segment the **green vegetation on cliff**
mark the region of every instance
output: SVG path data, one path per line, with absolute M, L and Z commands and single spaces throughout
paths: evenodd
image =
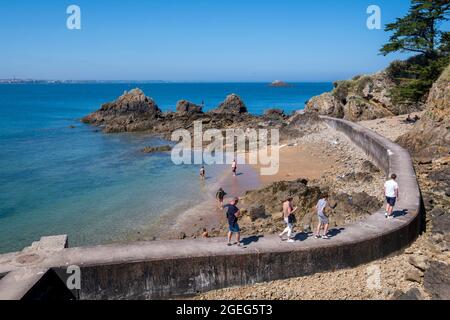
M 405 103 L 414 103 L 422 100 L 427 94 L 435 81 L 436 81 L 450 61 L 450 32 L 441 30 L 440 29 L 442 22 L 449 20 L 450 10 L 450 2 L 447 0 L 412 0 L 411 8 L 406 16 L 402 18 L 398 18 L 395 22 L 387 25 L 385 31 L 392 32 L 389 42 L 381 48 L 380 53 L 386 55 L 395 52 L 405 52 L 414 53 L 417 55 L 405 61 L 394 61 L 387 70 L 388 74 L 394 81 L 396 85 L 391 91 L 391 96 L 394 103 L 404 104 Z

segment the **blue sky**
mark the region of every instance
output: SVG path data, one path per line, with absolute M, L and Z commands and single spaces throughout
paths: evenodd
M 391 60 L 403 57 L 396 54 L 386 57 L 377 55 L 379 48 L 389 37 L 383 30 L 369 30 L 366 26 L 367 15 L 366 10 L 369 5 L 375 4 L 381 7 L 383 25 L 407 13 L 410 0 L 307 0 L 131 0 L 127 1 L 109 0 L 35 1 L 15 0 L 0 2 L 0 36 L 2 43 L 0 54 L 0 78 L 74 79 L 123 80 L 218 81 L 268 81 L 279 79 L 290 81 L 332 81 L 351 77 L 356 74 L 373 72 L 383 69 Z M 67 30 L 66 25 L 66 8 L 73 3 L 81 7 L 82 30 Z

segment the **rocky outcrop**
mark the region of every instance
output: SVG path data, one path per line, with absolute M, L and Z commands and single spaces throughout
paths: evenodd
M 269 109 L 264 112 L 264 115 L 268 117 L 272 117 L 276 118 L 283 117 L 285 116 L 284 111 L 280 109 Z
M 105 132 L 123 132 L 140 131 L 150 127 L 152 123 L 162 116 L 162 112 L 154 101 L 150 98 L 145 96 L 142 90 L 138 89 L 134 89 L 129 92 L 126 92 L 115 101 L 103 104 L 99 110 L 83 118 L 82 121 L 86 123 L 103 126 Z
M 232 95 L 227 96 L 224 102 L 223 102 L 212 112 L 219 113 L 240 114 L 246 113 L 248 112 L 246 107 L 244 103 L 239 96 L 235 94 L 230 94 Z
M 147 153 L 153 153 L 164 152 L 168 152 L 172 150 L 172 147 L 167 145 L 163 146 L 152 146 L 146 147 L 142 149 L 142 152 Z
M 390 116 L 397 115 L 416 110 L 418 106 L 409 107 L 401 106 L 393 103 L 390 97 L 390 90 L 396 85 L 385 71 L 370 75 L 358 76 L 350 80 L 334 82 L 335 87 L 333 91 L 314 97 L 308 101 L 306 109 L 316 111 L 321 114 L 353 121 L 370 120 Z
M 296 214 L 297 220 L 297 226 L 306 230 L 313 229 L 318 221 L 315 206 L 322 195 L 329 192 L 315 185 L 309 185 L 307 179 L 300 179 L 295 181 L 288 181 L 276 182 L 262 189 L 247 192 L 240 202 L 242 212 L 244 216 L 241 222 L 241 227 L 248 232 L 253 233 L 263 232 L 272 233 L 282 230 L 284 224 L 281 213 L 283 201 L 290 196 L 293 198 L 293 205 L 300 209 Z M 332 226 L 342 225 L 355 220 L 368 216 L 374 211 L 378 210 L 382 204 L 379 200 L 374 197 L 368 195 L 364 192 L 359 192 L 351 195 L 342 193 L 333 193 L 329 198 L 329 202 L 333 209 L 331 213 Z
M 151 98 L 145 96 L 141 89 L 134 89 L 120 97 L 115 101 L 105 104 L 97 111 L 83 118 L 83 122 L 101 127 L 105 133 L 128 132 L 143 132 L 160 136 L 169 141 L 173 132 L 179 129 L 185 129 L 193 133 L 194 121 L 201 121 L 203 130 L 214 129 L 222 130 L 239 128 L 244 130 L 248 128 L 273 129 L 283 129 L 287 124 L 287 118 L 281 110 L 273 110 L 265 115 L 261 116 L 248 114 L 245 104 L 238 95 L 231 94 L 214 110 L 204 113 L 201 107 L 185 100 L 178 101 L 176 112 L 162 112 Z
M 425 114 L 410 132 L 398 139 L 398 143 L 406 147 L 417 157 L 432 156 L 437 157 L 450 154 L 450 65 L 433 86 L 430 92 L 425 108 Z
M 179 113 L 202 113 L 202 106 L 195 105 L 195 104 L 186 100 L 179 100 L 176 106 L 176 112 Z

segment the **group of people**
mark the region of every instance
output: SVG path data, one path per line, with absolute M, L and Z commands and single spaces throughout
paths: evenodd
M 237 175 L 237 164 L 236 160 L 233 160 L 232 163 L 232 173 L 235 178 Z M 203 165 L 200 169 L 200 176 L 201 180 L 205 180 L 206 178 L 206 170 L 204 166 Z
M 228 205 L 224 205 L 224 199 L 226 192 L 221 188 L 216 192 L 216 197 L 218 204 L 221 208 L 226 210 L 226 217 L 228 222 L 229 228 L 227 245 L 230 246 L 234 245 L 241 246 L 240 239 L 240 228 L 238 222 L 241 212 L 237 206 L 239 202 L 239 198 L 233 198 Z M 315 208 L 317 213 L 318 223 L 314 236 L 315 238 L 328 240 L 330 238 L 328 234 L 329 226 L 329 213 L 332 208 L 329 204 L 328 199 L 328 194 L 324 194 L 318 202 Z M 285 236 L 287 236 L 287 242 L 290 243 L 295 242 L 293 231 L 296 220 L 295 214 L 298 210 L 298 207 L 293 206 L 293 196 L 287 196 L 282 205 L 283 219 L 286 224 L 286 228 L 284 230 L 279 236 L 282 241 L 285 240 Z M 385 215 L 386 219 L 392 219 L 394 214 L 394 208 L 399 198 L 399 187 L 396 174 L 392 174 L 389 180 L 384 184 L 384 193 L 387 203 Z M 236 242 L 232 243 L 232 236 L 236 234 Z

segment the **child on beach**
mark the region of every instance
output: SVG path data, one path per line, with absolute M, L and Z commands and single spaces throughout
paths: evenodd
M 225 198 L 226 192 L 221 188 L 220 187 L 216 194 L 216 198 L 218 202 L 220 208 L 223 208 L 224 196 Z
M 292 202 L 293 198 L 289 196 L 283 203 L 283 217 L 285 222 L 287 226 L 283 232 L 278 236 L 280 237 L 282 241 L 284 236 L 286 233 L 288 238 L 287 242 L 291 243 L 295 241 L 292 237 L 292 234 L 295 221 L 295 217 L 294 213 L 296 212 L 298 208 L 297 207 L 293 208 Z
M 387 204 L 385 215 L 386 218 L 391 219 L 393 218 L 393 211 L 397 201 L 399 197 L 399 187 L 397 181 L 396 183 L 397 176 L 396 174 L 392 174 L 390 180 L 385 183 L 384 188 L 384 193 L 386 198 Z
M 316 208 L 318 216 L 319 223 L 318 224 L 317 231 L 315 237 L 319 239 L 321 238 L 324 239 L 329 239 L 328 234 L 329 221 L 328 217 L 325 213 L 326 208 L 328 208 L 328 204 L 327 200 L 328 196 L 324 195 L 322 199 L 319 200 L 316 206 Z M 320 232 L 323 227 L 324 233 L 322 237 L 320 234 Z

